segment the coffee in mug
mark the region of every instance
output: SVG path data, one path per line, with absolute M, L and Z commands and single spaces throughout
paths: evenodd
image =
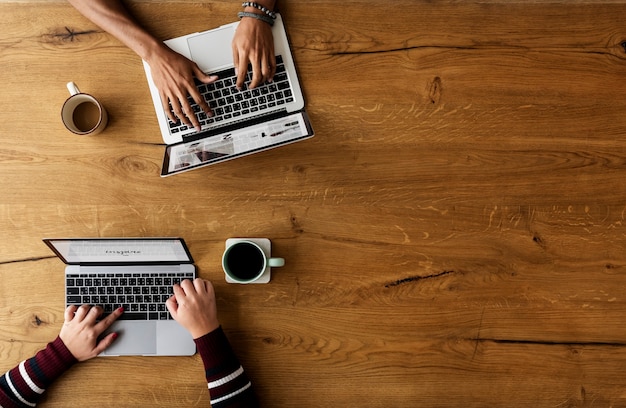
M 285 262 L 283 258 L 269 257 L 260 245 L 250 240 L 238 240 L 229 246 L 227 241 L 227 247 L 222 258 L 222 265 L 225 273 L 233 282 L 242 283 L 251 283 L 256 281 L 263 276 L 267 269 L 271 267 L 279 267 L 284 266 Z M 259 241 L 267 241 L 266 247 L 269 247 L 269 240 L 265 239 L 256 239 Z
M 99 133 L 105 128 L 108 121 L 108 116 L 106 111 L 100 102 L 95 98 L 89 94 L 81 93 L 75 83 L 70 82 L 66 85 L 71 96 L 66 100 L 62 108 L 61 114 L 63 123 L 67 129 L 76 134 L 83 135 L 94 135 Z

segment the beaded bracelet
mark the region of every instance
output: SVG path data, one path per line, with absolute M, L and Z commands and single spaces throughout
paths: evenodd
M 265 22 L 271 26 L 275 25 L 274 24 L 274 20 L 268 16 L 251 12 L 239 12 L 238 15 L 239 19 L 241 19 L 245 17 L 249 17 Z
M 255 2 L 254 2 L 247 1 L 242 3 L 242 7 L 246 8 L 247 7 L 252 7 L 257 9 L 261 11 L 266 15 L 271 18 L 274 19 L 276 18 L 276 13 L 259 4 Z

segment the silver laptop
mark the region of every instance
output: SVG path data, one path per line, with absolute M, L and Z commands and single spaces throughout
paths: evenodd
M 57 239 L 52 238 L 43 240 L 66 265 L 65 272 L 65 306 L 87 304 L 101 306 L 106 315 L 121 306 L 125 311 L 106 333 L 117 332 L 119 336 L 115 341 L 102 355 L 130 355 L 163 356 L 193 355 L 197 349 L 190 334 L 172 318 L 165 306 L 165 301 L 171 296 L 173 284 L 186 279 L 194 279 L 196 275 L 193 260 L 183 239 L 177 238 L 95 238 Z
M 306 139 L 314 135 L 307 113 L 304 109 L 305 103 L 281 17 L 279 13 L 272 28 L 277 66 L 273 81 L 252 89 L 245 88 L 240 91 L 236 89 L 231 42 L 239 22 L 203 32 L 184 36 L 165 41 L 170 48 L 197 63 L 203 72 L 218 76 L 219 80 L 211 84 L 202 84 L 196 81 L 198 89 L 213 111 L 214 117 L 207 117 L 189 96 L 188 99 L 201 124 L 201 132 L 180 122 L 170 122 L 163 108 L 160 95 L 152 79 L 149 65 L 144 61 L 144 67 L 163 139 L 167 146 L 161 172 L 162 177 L 171 175 Z M 246 85 L 249 85 L 252 74 L 249 70 Z

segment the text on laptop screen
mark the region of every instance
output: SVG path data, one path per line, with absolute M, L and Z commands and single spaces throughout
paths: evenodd
M 68 240 L 50 240 L 50 242 L 64 259 L 66 263 L 72 264 L 89 263 L 114 263 L 174 262 L 189 263 L 190 259 L 182 241 L 177 239 L 101 239 L 72 239 Z

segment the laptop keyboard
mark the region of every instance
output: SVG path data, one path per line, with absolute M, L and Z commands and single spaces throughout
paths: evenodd
M 282 56 L 278 55 L 276 59 L 276 72 L 272 82 L 267 82 L 253 89 L 244 88 L 240 92 L 236 87 L 237 78 L 234 68 L 212 73 L 220 78 L 212 84 L 203 84 L 196 79 L 196 86 L 214 113 L 214 117 L 208 117 L 189 95 L 188 100 L 194 112 L 197 116 L 203 130 L 216 126 L 232 119 L 241 119 L 259 114 L 268 109 L 273 110 L 281 106 L 294 101 L 293 92 L 283 61 Z M 174 122 L 169 121 L 170 133 L 194 133 L 195 129 L 186 125 L 181 121 Z M 252 72 L 249 67 L 245 84 L 249 84 L 252 78 Z
M 124 307 L 124 312 L 118 320 L 171 320 L 172 318 L 165 305 L 166 300 L 173 294 L 173 285 L 185 279 L 195 279 L 194 273 L 156 273 L 152 274 L 138 273 L 109 273 L 87 274 L 67 274 L 66 279 L 66 306 L 87 304 L 104 308 L 103 316 L 112 313 L 116 308 Z

